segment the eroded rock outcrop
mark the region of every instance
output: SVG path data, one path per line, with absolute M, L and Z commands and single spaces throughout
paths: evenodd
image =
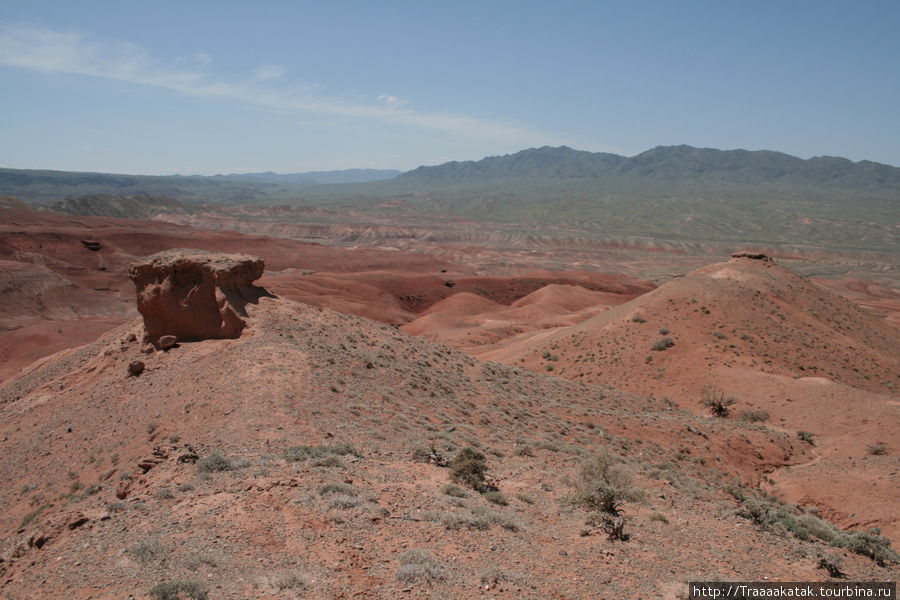
M 261 259 L 245 255 L 220 254 L 191 249 L 176 249 L 151 255 L 131 265 L 128 275 L 136 285 L 138 310 L 143 315 L 145 327 L 145 341 L 159 348 L 160 337 L 174 335 L 178 341 L 196 341 L 207 339 L 239 337 L 246 325 L 246 303 L 256 301 L 266 290 L 251 284 L 263 274 L 264 263 Z

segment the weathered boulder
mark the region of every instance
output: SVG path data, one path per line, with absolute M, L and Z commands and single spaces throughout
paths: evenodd
M 160 337 L 173 335 L 177 340 L 186 342 L 222 338 L 238 338 L 246 325 L 246 303 L 256 301 L 266 290 L 251 284 L 263 274 L 264 263 L 261 259 L 245 255 L 220 254 L 191 249 L 177 249 L 162 252 L 146 257 L 130 266 L 129 276 L 135 284 L 137 292 L 137 306 L 144 319 L 146 341 L 159 348 Z

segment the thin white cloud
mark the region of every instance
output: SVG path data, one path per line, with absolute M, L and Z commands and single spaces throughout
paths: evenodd
M 269 80 L 282 78 L 287 72 L 286 68 L 280 65 L 268 64 L 260 65 L 254 72 L 255 77 L 260 80 Z
M 83 33 L 0 25 L 0 64 L 43 72 L 81 75 L 161 88 L 188 95 L 231 99 L 263 107 L 322 116 L 362 119 L 441 132 L 452 136 L 518 147 L 538 143 L 552 143 L 548 136 L 520 125 L 455 114 L 422 112 L 403 107 L 405 100 L 386 94 L 378 96 L 375 103 L 351 103 L 314 94 L 316 86 L 288 88 L 265 85 L 281 79 L 287 70 L 276 65 L 264 65 L 256 69 L 252 82 L 231 82 L 210 76 L 204 69 L 211 61 L 211 56 L 201 52 L 193 56 L 195 68 L 161 64 L 144 49 L 131 43 L 98 41 Z
M 394 107 L 406 104 L 406 101 L 398 97 L 391 95 L 386 94 L 382 94 L 376 97 L 377 101 L 389 106 L 394 106 Z

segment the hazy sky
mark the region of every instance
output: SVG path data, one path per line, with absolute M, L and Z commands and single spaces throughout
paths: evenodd
M 800 156 L 836 155 L 900 165 L 900 1 L 872 1 L 598 1 L 317 1 L 203 2 L 195 0 L 7 1 L 0 4 L 0 166 L 152 174 L 266 171 L 289 172 L 364 167 L 405 169 L 452 160 L 470 160 L 548 144 L 633 155 L 655 146 L 680 144 L 727 149 L 773 149 Z

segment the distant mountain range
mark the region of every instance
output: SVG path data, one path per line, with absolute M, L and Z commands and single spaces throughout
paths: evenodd
M 457 184 L 463 182 L 482 182 L 515 178 L 574 179 L 593 179 L 612 182 L 626 180 L 680 184 L 703 181 L 744 184 L 785 184 L 793 186 L 834 186 L 900 192 L 900 168 L 868 161 L 855 162 L 839 157 L 816 157 L 806 160 L 779 152 L 736 150 L 725 151 L 681 145 L 677 146 L 660 146 L 630 158 L 614 154 L 579 151 L 566 147 L 547 147 L 525 150 L 509 155 L 485 158 L 479 161 L 451 162 L 436 166 L 423 166 L 401 175 L 397 182 Z
M 552 196 L 555 189 L 566 195 L 574 189 L 589 193 L 622 192 L 653 195 L 664 189 L 751 189 L 763 185 L 768 191 L 789 189 L 828 195 L 838 192 L 900 198 L 900 168 L 869 161 L 854 162 L 840 157 L 816 157 L 806 160 L 779 152 L 736 150 L 725 151 L 681 145 L 657 147 L 632 157 L 575 150 L 565 146 L 535 148 L 476 161 L 450 162 L 435 166 L 421 166 L 411 171 L 360 169 L 284 174 L 269 172 L 203 176 L 144 176 L 0 168 L 0 192 L 33 204 L 43 204 L 79 196 L 97 194 L 166 196 L 190 203 L 252 204 L 311 202 L 315 203 L 360 197 L 378 199 L 395 194 L 429 191 L 445 192 L 473 186 L 477 192 L 488 186 L 514 195 L 526 188 Z
M 272 173 L 160 177 L 0 169 L 0 193 L 69 213 L 146 218 L 169 212 L 192 212 L 197 204 L 244 205 L 281 205 L 328 209 L 339 219 L 355 213 L 355 219 L 414 219 L 435 224 L 448 217 L 475 222 L 510 224 L 532 235 L 546 227 L 582 232 L 588 238 L 623 239 L 714 240 L 727 243 L 811 245 L 846 250 L 900 253 L 900 168 L 868 161 L 855 162 L 837 157 L 800 158 L 772 151 L 698 149 L 688 146 L 661 146 L 631 157 L 574 150 L 567 147 L 534 148 L 504 156 L 426 166 L 389 178 L 397 172 L 360 170 L 283 175 Z M 381 179 L 346 183 L 376 177 Z
M 281 184 L 293 184 L 306 185 L 329 184 L 361 183 L 391 179 L 404 172 L 397 170 L 375 169 L 347 169 L 332 171 L 318 171 L 290 174 L 280 174 L 271 172 L 221 175 L 212 176 L 216 179 L 224 179 L 238 181 L 251 181 Z

